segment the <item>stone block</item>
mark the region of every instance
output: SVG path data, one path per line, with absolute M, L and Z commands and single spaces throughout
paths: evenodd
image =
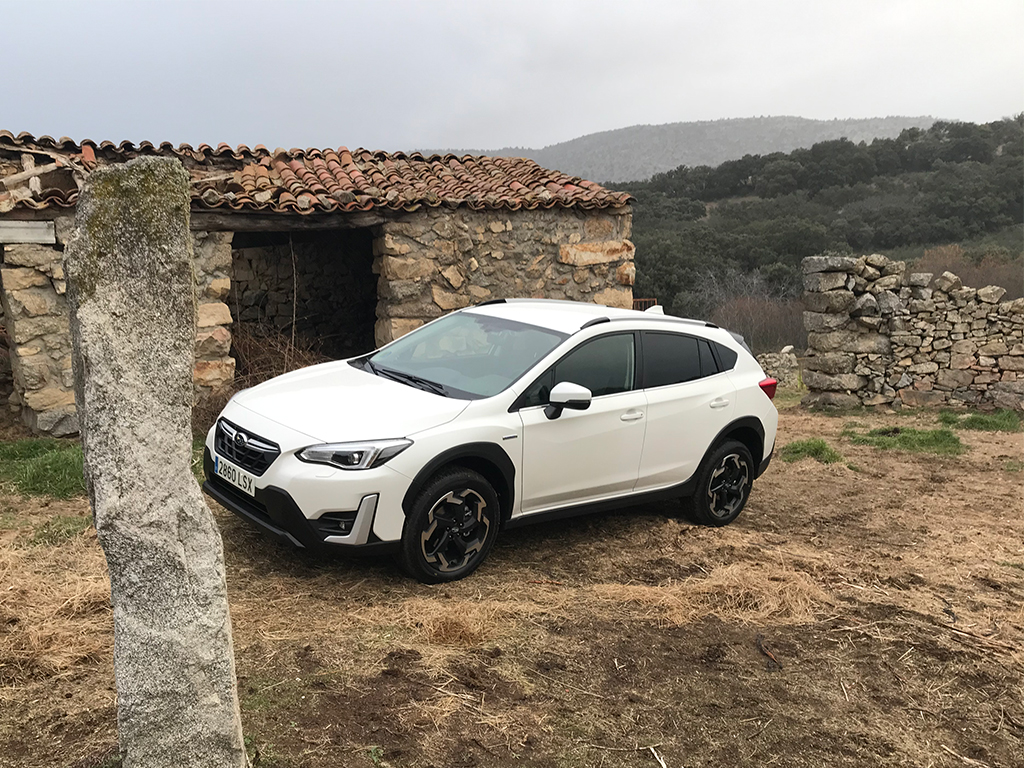
M 34 411 L 40 412 L 75 404 L 74 392 L 65 388 L 52 386 L 25 392 L 23 396 L 25 404 Z
M 77 412 L 73 405 L 67 406 L 37 413 L 28 412 L 26 421 L 27 425 L 35 432 L 55 437 L 66 437 L 78 434 L 80 430 Z
M 944 393 L 936 391 L 922 391 L 910 389 L 905 389 L 898 392 L 903 405 L 909 407 L 930 407 L 940 405 L 944 403 L 946 399 Z
M 886 291 L 897 289 L 901 286 L 902 274 L 900 273 L 881 277 L 872 284 L 869 289 L 871 293 L 876 294 Z
M 44 288 L 30 288 L 17 291 L 9 291 L 8 296 L 10 301 L 9 305 L 13 316 L 36 317 L 48 315 L 64 315 L 65 307 L 64 303 L 50 287 Z
M 877 294 L 876 299 L 879 310 L 882 315 L 886 316 L 902 312 L 905 308 L 903 303 L 896 294 L 888 290 L 884 290 Z
M 803 374 L 803 382 L 810 390 L 827 391 L 855 391 L 864 387 L 868 381 L 865 377 L 852 373 L 845 373 L 833 375 L 825 374 L 817 371 L 805 370 Z
M 821 292 L 841 289 L 845 289 L 848 275 L 844 272 L 816 272 L 803 275 L 803 283 L 805 291 L 810 292 Z
M 376 345 L 381 346 L 390 342 L 423 325 L 424 321 L 418 318 L 382 318 L 377 321 L 374 328 Z
M 828 272 L 851 272 L 856 268 L 858 261 L 857 257 L 836 255 L 820 255 L 804 258 L 802 261 L 802 269 L 805 274 L 811 273 Z
M 998 286 L 990 285 L 977 290 L 977 296 L 979 300 L 988 304 L 997 304 L 1006 292 L 1006 289 Z
M 803 312 L 803 321 L 805 330 L 813 332 L 823 332 L 841 328 L 849 322 L 851 316 L 844 314 L 839 314 L 808 312 Z
M 628 289 L 607 288 L 594 295 L 593 299 L 595 303 L 610 307 L 616 307 L 620 308 L 631 309 L 633 305 L 632 291 Z
M 838 392 L 824 391 L 819 392 L 812 392 L 806 396 L 801 400 L 801 404 L 808 407 L 829 408 L 855 408 L 861 406 L 861 400 L 855 395 Z
M 1024 371 L 1024 357 L 1018 356 L 1003 356 L 998 359 L 997 363 L 999 368 L 1005 371 L 1011 371 L 1020 372 Z
M 865 316 L 876 316 L 880 313 L 878 302 L 874 295 L 867 293 L 857 297 L 850 311 L 851 315 L 856 317 Z
M 878 253 L 865 256 L 865 263 L 877 269 L 882 269 L 889 263 L 889 259 L 883 255 Z
M 1008 354 L 1009 350 L 1008 345 L 1000 341 L 995 341 L 982 345 L 978 350 L 980 354 L 994 357 Z
M 923 288 L 928 286 L 933 277 L 933 273 L 910 273 L 904 280 L 904 284 L 910 287 L 916 287 Z
M 837 352 L 830 352 L 805 358 L 804 365 L 805 370 L 819 372 L 830 375 L 843 374 L 852 372 L 856 363 L 856 357 L 853 353 Z
M 201 360 L 194 363 L 193 380 L 196 385 L 216 390 L 225 386 L 234 380 L 235 360 L 231 358 L 219 360 Z
M 63 257 L 62 251 L 48 245 L 32 244 L 5 244 L 3 248 L 3 260 L 6 265 L 11 266 L 29 267 L 50 274 L 55 266 L 61 264 Z
M 381 275 L 388 280 L 414 280 L 432 276 L 436 271 L 436 265 L 432 259 L 420 257 L 404 257 L 389 255 L 383 255 L 381 262 Z
M 206 290 L 206 296 L 217 301 L 222 301 L 227 298 L 230 292 L 231 282 L 229 278 L 214 278 L 210 283 Z
M 633 243 L 628 240 L 612 240 L 603 242 L 589 243 L 561 244 L 559 251 L 558 262 L 575 266 L 587 266 L 595 264 L 601 264 L 633 259 L 635 251 Z
M 594 241 L 604 241 L 611 240 L 615 234 L 616 225 L 614 220 L 610 217 L 606 216 L 590 215 L 584 222 L 584 236 L 587 240 Z
M 12 337 L 15 344 L 22 344 L 36 338 L 51 335 L 61 335 L 67 339 L 71 336 L 67 318 L 63 316 L 44 315 L 38 317 L 18 319 L 11 323 L 8 332 Z
M 195 352 L 197 358 L 208 358 L 206 359 L 225 357 L 230 354 L 231 340 L 231 334 L 229 330 L 221 325 L 207 329 L 199 330 L 197 334 Z
M 197 327 L 204 328 L 220 325 L 227 325 L 232 323 L 232 319 L 229 307 L 222 302 L 212 302 L 204 304 L 200 304 L 198 308 L 198 314 Z
M 465 279 L 460 270 L 456 265 L 450 265 L 440 272 L 442 275 L 455 290 L 457 290 L 464 284 Z
M 855 295 L 849 290 L 832 290 L 827 292 L 815 293 L 805 293 L 802 299 L 804 307 L 807 311 L 827 313 L 848 311 L 855 304 Z
M 616 271 L 616 280 L 621 285 L 632 286 L 635 282 L 636 269 L 634 262 L 628 262 L 620 265 Z
M 483 301 L 490 297 L 493 293 L 487 288 L 482 286 L 470 285 L 467 289 L 470 295 L 477 301 Z
M 467 294 L 450 292 L 443 289 L 438 286 L 434 285 L 431 289 L 432 298 L 435 304 L 443 310 L 449 311 L 466 307 L 471 303 L 471 299 Z
M 949 271 L 945 271 L 937 278 L 935 278 L 935 288 L 941 291 L 949 292 L 959 289 L 963 287 L 961 279 L 957 276 Z
M 900 275 L 902 280 L 902 276 L 906 271 L 907 267 L 905 261 L 891 261 L 881 268 L 881 274 L 883 277 L 887 276 Z
M 0 268 L 0 285 L 8 292 L 43 286 L 47 286 L 49 282 L 48 276 L 44 273 L 32 268 L 22 267 L 11 267 L 9 268 Z
M 964 287 L 952 290 L 949 294 L 952 299 L 960 306 L 964 305 L 975 300 L 977 296 L 977 290 L 969 287 Z

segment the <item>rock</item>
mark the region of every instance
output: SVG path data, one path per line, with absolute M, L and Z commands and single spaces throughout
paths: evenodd
M 905 261 L 891 261 L 881 269 L 882 276 L 900 275 L 902 280 L 902 276 L 906 271 L 907 267 Z
M 458 290 L 463 284 L 465 280 L 459 268 L 455 265 L 452 265 L 441 271 L 442 275 L 455 290 Z
M 577 266 L 584 266 L 628 260 L 632 260 L 636 249 L 630 240 L 619 240 L 588 243 L 564 244 L 560 246 L 558 261 L 562 263 Z
M 854 295 L 851 291 L 843 290 L 832 290 L 827 292 L 817 293 L 804 293 L 802 300 L 805 309 L 812 312 L 846 312 L 854 305 L 855 299 Z
M 209 359 L 229 356 L 231 345 L 231 334 L 229 330 L 221 325 L 207 329 L 201 330 L 197 333 L 195 351 L 196 357 Z
M 862 404 L 865 406 L 878 406 L 888 404 L 892 402 L 894 398 L 892 395 L 876 394 L 862 400 Z
M 208 388 L 212 390 L 219 390 L 228 384 L 233 380 L 235 369 L 235 360 L 231 358 L 217 360 L 200 360 L 195 363 L 193 374 L 193 380 L 195 385 Z
M 1024 371 L 1024 357 L 1016 356 L 1004 356 L 999 358 L 997 362 L 999 368 L 1005 371 L 1011 371 L 1020 372 Z
M 230 311 L 227 305 L 222 302 L 212 302 L 199 305 L 198 312 L 198 327 L 203 328 L 219 325 L 225 325 L 233 323 Z
M 33 268 L 15 267 L 0 268 L 0 287 L 9 292 L 49 285 L 50 281 L 47 275 Z
M 435 266 L 431 260 L 418 257 L 405 257 L 389 255 L 384 255 L 381 262 L 381 275 L 388 280 L 414 280 L 429 277 L 434 274 Z
M 608 288 L 598 292 L 594 296 L 594 303 L 600 304 L 605 306 L 631 309 L 633 305 L 632 291 L 627 289 Z
M 910 287 L 927 287 L 930 283 L 933 277 L 933 273 L 910 273 L 904 280 L 904 284 Z
M 847 409 L 860 407 L 861 401 L 856 395 L 837 392 L 825 391 L 820 392 L 812 392 L 805 396 L 801 401 L 802 405 L 813 408 L 838 408 Z
M 997 304 L 1002 297 L 1006 293 L 1006 289 L 998 286 L 991 285 L 977 290 L 977 296 L 980 301 L 990 304 Z
M 849 315 L 841 314 L 805 312 L 803 314 L 803 321 L 805 330 L 817 332 L 833 330 L 841 328 L 847 324 L 850 319 Z
M 999 341 L 995 341 L 982 345 L 978 351 L 980 354 L 992 357 L 1004 355 L 1008 354 L 1009 350 L 1008 346 L 1003 342 Z
M 975 289 L 966 287 L 965 287 L 949 291 L 950 297 L 956 301 L 958 305 L 964 305 L 972 301 L 977 297 L 978 291 Z
M 904 304 L 895 294 L 888 290 L 885 290 L 878 293 L 875 298 L 881 315 L 886 316 L 902 312 L 905 308 Z
M 86 179 L 77 206 L 77 230 L 66 250 L 76 391 L 83 438 L 86 480 L 98 537 L 105 554 L 111 582 L 119 742 L 125 768 L 162 765 L 196 768 L 246 765 L 236 687 L 222 547 L 218 528 L 191 472 L 191 418 L 196 313 L 192 251 L 189 229 L 189 176 L 177 159 L 145 157 L 93 171 Z
M 804 275 L 803 280 L 804 289 L 808 292 L 821 292 L 845 288 L 848 275 L 843 272 L 817 272 Z
M 890 263 L 888 258 L 881 254 L 872 254 L 865 257 L 865 263 L 877 269 L 882 269 Z
M 894 289 L 898 289 L 901 285 L 902 274 L 900 273 L 881 277 L 872 284 L 869 289 L 872 294 L 877 294 L 883 291 L 889 291 Z
M 858 261 L 857 257 L 837 255 L 821 255 L 817 256 L 806 257 L 802 261 L 802 269 L 805 274 L 809 273 L 830 272 L 848 272 L 854 270 Z
M 839 352 L 833 352 L 816 355 L 806 358 L 804 362 L 805 369 L 832 375 L 852 372 L 856 363 L 856 357 L 853 353 Z
M 866 293 L 856 298 L 850 313 L 853 317 L 866 316 L 877 316 L 879 313 L 879 306 L 876 297 L 870 293 Z
M 935 278 L 935 288 L 948 293 L 951 291 L 962 288 L 962 282 L 958 276 L 947 271 L 942 273 L 938 278 Z
M 936 382 L 938 385 L 954 389 L 967 386 L 973 382 L 974 376 L 972 373 L 966 370 L 955 370 L 943 369 L 938 371 Z
M 217 301 L 222 301 L 227 298 L 230 292 L 231 282 L 229 278 L 217 278 L 212 280 L 206 290 L 206 296 Z
M 60 264 L 62 256 L 61 252 L 52 246 L 39 244 L 5 244 L 3 248 L 3 261 L 6 266 L 17 266 L 34 268 L 47 274 L 51 274 L 54 266 Z
M 446 291 L 435 285 L 431 289 L 433 301 L 443 310 L 448 311 L 469 306 L 471 300 L 468 295 L 460 293 L 453 293 Z
M 787 354 L 792 353 L 794 349 L 793 345 L 786 345 L 780 350 L 780 354 Z
M 634 285 L 636 272 L 635 264 L 632 261 L 621 264 L 616 271 L 616 280 L 619 284 L 629 286 Z
M 861 269 L 857 274 L 866 281 L 872 281 L 881 277 L 881 272 L 877 269 L 868 265 L 865 263 Z
M 817 371 L 805 370 L 803 374 L 804 383 L 810 390 L 831 391 L 855 391 L 864 387 L 867 382 L 865 377 L 852 373 L 845 373 L 833 375 L 825 374 Z
M 945 402 L 945 396 L 942 392 L 932 391 L 921 391 L 910 389 L 905 389 L 898 392 L 904 406 L 911 407 L 928 407 L 940 405 Z
M 910 366 L 909 371 L 910 373 L 919 375 L 924 374 L 935 374 L 938 370 L 938 364 L 934 362 L 923 362 L 921 363 L 916 363 Z

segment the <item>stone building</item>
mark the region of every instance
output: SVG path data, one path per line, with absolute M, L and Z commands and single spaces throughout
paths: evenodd
M 37 432 L 61 435 L 77 432 L 62 256 L 74 226 L 74 210 L 82 180 L 94 168 L 152 154 L 178 158 L 191 176 L 193 229 L 199 311 L 195 381 L 199 394 L 230 386 L 234 373 L 230 332 L 234 323 L 257 323 L 319 340 L 326 355 L 343 358 L 383 344 L 450 310 L 496 298 L 523 296 L 574 299 L 630 308 L 634 275 L 630 197 L 518 158 L 464 157 L 340 150 L 201 147 L 61 140 L 0 132 L 0 329 L 0 396 Z

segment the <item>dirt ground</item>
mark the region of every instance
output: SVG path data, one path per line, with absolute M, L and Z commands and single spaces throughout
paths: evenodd
M 648 506 L 507 532 L 477 575 L 456 584 L 432 588 L 406 580 L 390 562 L 318 558 L 275 545 L 222 509 L 215 508 L 224 536 L 244 727 L 255 765 L 267 767 L 404 766 L 451 768 L 478 766 L 973 766 L 1024 766 L 1024 447 L 1021 434 L 960 432 L 969 452 L 957 457 L 880 451 L 839 437 L 845 423 L 935 427 L 937 414 L 860 414 L 834 418 L 791 408 L 782 411 L 779 444 L 822 436 L 847 459 L 843 464 L 774 461 L 738 521 L 724 529 L 695 528 L 670 505 Z M 72 525 L 59 543 L 37 541 L 46 522 L 89 514 L 85 501 L 51 502 L 0 496 L 0 766 L 95 768 L 117 766 L 111 624 L 104 562 L 92 528 Z

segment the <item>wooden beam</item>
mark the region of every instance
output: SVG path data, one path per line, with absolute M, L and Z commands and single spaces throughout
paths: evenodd
M 193 211 L 191 215 L 191 229 L 198 231 L 231 231 L 235 232 L 258 231 L 294 231 L 328 229 L 349 229 L 370 227 L 381 224 L 388 219 L 384 213 L 374 211 L 364 212 L 301 215 L 277 214 L 224 213 L 203 211 Z
M 53 221 L 32 221 L 0 220 L 0 244 L 56 244 L 55 228 Z

